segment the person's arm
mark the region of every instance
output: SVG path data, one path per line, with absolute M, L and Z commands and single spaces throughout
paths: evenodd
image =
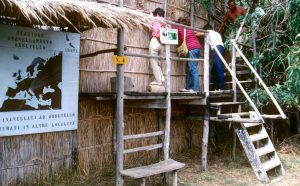
M 205 35 L 205 33 L 203 32 L 197 32 L 196 35 L 198 37 L 204 37 Z
M 242 7 L 241 8 L 242 15 L 245 15 L 246 13 L 246 9 Z
M 227 14 L 224 16 L 224 17 L 218 30 L 219 33 L 222 32 L 222 31 L 224 27 L 226 22 L 227 22 L 228 18 L 229 18 Z

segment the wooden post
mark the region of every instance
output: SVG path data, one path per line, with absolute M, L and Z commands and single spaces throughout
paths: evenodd
M 164 154 L 164 160 L 165 160 L 169 159 L 169 155 L 170 137 L 170 129 L 171 111 L 171 71 L 171 62 L 170 55 L 171 57 L 170 45 L 165 45 L 166 55 L 166 92 L 167 90 L 166 103 L 167 108 L 166 110 L 165 131 L 164 148 L 163 146 Z
M 231 68 L 234 76 L 236 76 L 236 50 L 233 46 L 232 51 L 232 53 Z M 235 162 L 236 156 L 236 137 L 235 130 L 233 130 L 233 137 L 232 154 L 232 158 Z M 237 100 L 237 85 L 235 80 L 232 76 L 232 84 L 233 98 L 233 102 L 236 102 Z M 244 22 L 247 19 L 244 19 L 242 24 L 238 31 L 237 35 L 235 39 L 236 40 L 237 40 L 239 36 L 243 26 Z M 238 112 L 240 112 L 239 110 Z
M 167 15 L 168 1 L 169 0 L 164 0 L 164 8 L 165 14 L 164 16 L 166 19 Z
M 215 28 L 215 20 L 214 22 L 215 11 L 214 0 L 212 0 L 210 3 L 209 18 L 209 23 L 213 28 L 214 30 Z
M 146 178 L 142 178 L 142 181 L 140 185 L 143 186 L 147 185 L 146 184 Z
M 161 110 L 157 110 L 158 124 L 158 131 L 162 131 L 163 130 L 162 123 L 162 115 Z M 163 141 L 163 137 L 161 136 L 158 137 L 158 143 L 156 144 L 161 144 Z M 161 153 L 162 155 L 161 150 L 162 149 L 159 149 L 158 152 L 158 159 L 161 159 Z
M 232 126 L 233 132 L 233 139 L 232 154 L 232 160 L 235 161 L 236 161 L 236 140 L 237 142 L 236 138 L 237 138 L 234 128 L 234 126 Z M 235 124 L 233 123 L 232 123 L 233 125 Z
M 224 0 L 224 12 L 228 11 L 227 10 L 227 8 L 228 0 Z
M 177 186 L 178 178 L 177 171 L 173 171 L 172 185 L 173 186 Z
M 194 27 L 194 15 L 195 7 L 194 9 L 195 0 L 190 0 L 190 21 L 191 25 L 189 26 Z
M 233 46 L 232 50 L 232 54 L 231 67 L 232 71 L 234 76 L 236 76 L 236 50 Z M 233 98 L 233 102 L 236 102 L 237 100 L 237 93 L 236 82 L 232 76 L 232 84 Z
M 124 182 L 123 176 L 119 173 L 123 170 L 123 161 L 124 141 L 123 142 L 124 130 L 124 99 L 124 65 L 117 65 L 117 81 L 116 85 L 117 91 L 116 106 L 116 115 L 115 113 L 116 119 L 116 146 L 117 150 L 116 159 L 116 185 L 119 186 L 123 186 Z M 124 50 L 124 30 L 122 29 L 118 29 L 118 56 L 123 56 Z M 119 6 L 122 7 L 124 6 L 123 0 L 120 0 Z
M 202 148 L 202 169 L 203 171 L 207 171 L 207 152 L 209 133 L 209 106 L 210 108 L 209 101 L 209 83 L 210 85 L 209 76 L 209 52 L 210 48 L 209 45 L 209 41 L 208 34 L 206 34 L 205 37 L 204 57 L 204 90 L 206 102 L 205 109 L 204 122 L 203 129 Z

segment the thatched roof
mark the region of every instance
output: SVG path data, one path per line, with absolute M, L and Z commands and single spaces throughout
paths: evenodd
M 29 26 L 30 25 L 43 25 L 65 27 L 75 26 L 77 30 L 86 30 L 93 27 L 117 27 L 126 29 L 135 26 L 148 26 L 150 16 L 139 11 L 126 8 L 122 8 L 104 3 L 100 3 L 76 0 L 0 0 L 0 16 L 16 18 L 18 22 L 17 24 Z

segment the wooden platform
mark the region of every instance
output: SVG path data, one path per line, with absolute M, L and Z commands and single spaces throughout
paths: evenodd
M 124 99 L 131 100 L 141 100 L 150 99 L 148 100 L 155 99 L 165 99 L 165 96 L 168 94 L 165 92 L 161 93 L 149 92 L 124 92 Z M 171 99 L 175 100 L 184 99 L 203 99 L 205 96 L 204 92 L 192 93 L 174 92 L 176 93 L 171 93 Z M 116 98 L 116 93 L 114 92 L 106 92 L 104 93 L 80 93 L 79 96 L 82 97 L 88 97 L 95 98 L 98 100 L 112 100 Z
M 151 165 L 134 168 L 128 169 L 121 171 L 122 176 L 126 176 L 134 179 L 138 179 L 147 177 L 163 173 L 165 173 L 179 170 L 185 166 L 185 164 L 178 162 L 172 159 L 168 159 L 168 160 L 157 163 Z

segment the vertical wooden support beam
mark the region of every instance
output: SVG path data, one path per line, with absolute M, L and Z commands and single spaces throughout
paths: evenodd
M 205 106 L 205 112 L 203 129 L 202 146 L 202 169 L 203 171 L 207 171 L 207 152 L 209 133 L 209 106 L 210 108 L 209 101 L 209 83 L 210 85 L 209 76 L 209 52 L 210 48 L 209 45 L 209 41 L 208 34 L 206 34 L 205 37 L 204 57 L 204 90 L 206 102 L 207 103 Z
M 190 21 L 191 25 L 189 26 L 194 27 L 194 19 L 195 5 L 195 0 L 190 0 Z
M 224 12 L 227 12 L 227 8 L 228 0 L 224 0 Z
M 178 178 L 178 176 L 177 171 L 173 171 L 173 175 L 172 178 L 173 176 L 172 181 L 172 186 L 177 186 Z
M 257 55 L 256 46 L 256 34 L 255 30 L 253 30 L 251 35 L 252 43 L 252 48 L 253 56 L 255 59 Z M 256 93 L 256 102 L 257 106 L 259 104 L 258 93 Z M 258 82 L 256 77 L 255 76 L 256 86 L 255 84 L 255 89 L 259 88 L 258 87 Z M 261 66 L 259 63 L 259 74 L 261 77 Z M 257 71 L 257 67 L 255 67 L 256 72 Z
M 232 126 L 233 132 L 233 138 L 232 153 L 232 160 L 235 161 L 236 161 L 236 147 L 237 139 L 236 141 L 237 138 L 236 133 L 234 129 L 234 126 Z M 232 123 L 233 125 L 235 124 L 233 123 Z
M 117 135 L 116 130 L 117 132 L 116 125 L 117 127 L 116 120 L 117 116 L 116 107 L 117 106 L 116 103 L 113 111 L 114 112 L 113 125 L 113 156 L 114 160 L 116 160 L 117 146 L 117 137 L 116 137 Z M 117 83 L 116 84 L 116 89 L 114 90 L 117 90 Z
M 215 4 L 214 0 L 211 0 L 210 3 L 209 17 L 208 21 L 209 19 L 209 23 L 213 28 L 214 30 L 215 28 L 215 22 L 213 16 L 214 18 L 215 13 L 215 9 L 214 2 Z
M 234 46 L 232 49 L 232 53 L 231 68 L 234 76 L 236 76 L 236 50 Z M 236 102 L 237 100 L 237 87 L 236 82 L 232 76 L 232 82 L 233 98 L 233 102 Z
M 116 158 L 116 185 L 118 186 L 122 186 L 124 185 L 124 181 L 123 177 L 120 172 L 121 171 L 123 170 L 123 159 L 124 143 L 123 139 L 124 133 L 124 69 L 124 65 L 117 65 L 117 81 L 116 85 L 117 91 L 116 106 L 116 115 L 115 113 L 116 121 L 116 147 L 117 151 Z M 124 30 L 122 29 L 118 29 L 118 53 L 117 51 L 118 56 L 123 56 L 124 50 Z M 119 0 L 119 6 L 122 7 L 124 6 L 123 0 Z
M 163 146 L 164 154 L 164 160 L 165 160 L 169 159 L 169 155 L 170 137 L 170 131 L 171 113 L 171 73 L 171 62 L 170 58 L 171 56 L 170 45 L 165 45 L 166 55 L 166 91 L 167 89 L 166 104 L 167 108 L 166 110 L 165 131 L 164 148 Z
M 166 19 L 167 15 L 168 3 L 168 0 L 164 0 L 164 8 L 165 14 L 164 16 Z
M 146 184 L 146 178 L 142 178 L 142 182 L 141 182 L 140 186 L 145 186 Z
M 163 125 L 162 116 L 162 112 L 161 110 L 157 110 L 157 116 L 158 126 L 158 130 L 156 131 L 162 131 L 163 129 L 162 123 Z M 161 144 L 163 141 L 163 136 L 158 136 L 157 141 L 158 139 L 158 143 L 156 144 Z M 158 159 L 161 159 L 161 153 L 162 155 L 161 149 L 158 149 Z
M 236 76 L 236 50 L 233 46 L 232 51 L 232 53 L 231 68 L 234 76 Z M 233 130 L 233 140 L 232 144 L 233 142 L 232 149 L 232 158 L 235 162 L 236 158 L 236 141 L 237 143 L 236 137 L 237 137 L 235 133 L 235 130 Z M 237 86 L 236 82 L 232 76 L 232 82 L 233 98 L 233 102 L 236 102 L 237 100 Z M 241 112 L 241 107 L 239 104 L 238 111 L 239 112 Z

